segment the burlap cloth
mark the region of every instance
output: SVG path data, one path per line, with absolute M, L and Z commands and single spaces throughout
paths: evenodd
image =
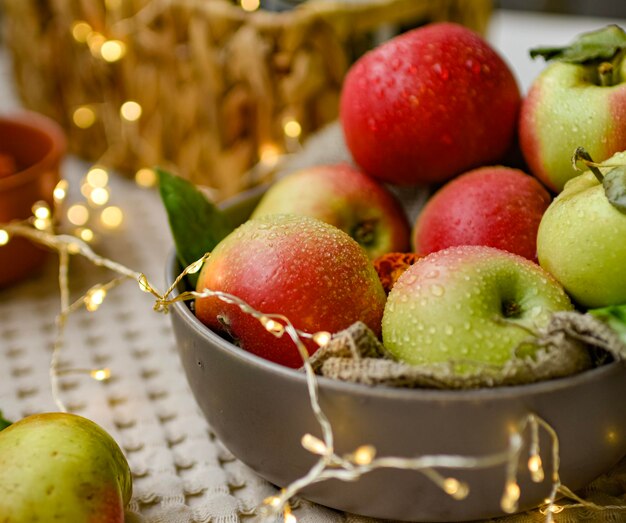
M 82 375 L 66 375 L 61 381 L 61 396 L 70 410 L 93 419 L 110 432 L 126 453 L 133 472 L 134 493 L 127 520 L 160 523 L 214 523 L 259 522 L 252 510 L 267 496 L 275 492 L 274 488 L 233 457 L 221 444 L 197 408 L 181 367 L 168 317 L 153 312 L 151 298 L 129 282 L 112 291 L 96 313 L 80 312 L 70 320 L 61 359 L 64 365 L 74 368 L 110 367 L 113 378 L 102 384 Z M 59 308 L 56 261 L 52 256 L 43 272 L 20 284 L 0 292 L 0 407 L 8 419 L 17 419 L 32 413 L 57 410 L 52 399 L 48 372 L 55 331 L 54 320 Z M 114 232 L 98 231 L 97 251 L 134 269 L 144 271 L 155 284 L 162 282 L 166 257 L 172 244 L 157 192 L 139 188 L 130 181 L 116 177 L 111 182 L 111 203 L 121 207 L 125 214 L 124 227 Z M 604 505 L 626 504 L 626 462 L 582 492 L 583 496 Z M 341 513 L 303 501 L 294 513 L 302 523 L 373 523 L 371 519 Z M 92 284 L 106 280 L 111 276 L 84 263 L 73 263 L 71 267 L 72 296 L 78 297 Z M 624 512 L 613 511 L 591 512 L 570 510 L 556 515 L 557 522 L 625 522 Z M 0 111 L 6 111 L 19 105 L 11 93 L 6 59 L 0 47 Z M 88 165 L 71 158 L 64 166 L 64 172 L 75 191 Z M 300 163 L 332 159 L 317 157 L 314 148 L 334 156 L 342 148 L 328 147 L 321 139 L 297 159 Z M 535 512 L 502 519 L 508 523 L 544 521 L 544 516 Z M 331 133 L 323 139 L 337 144 Z M 80 199 L 75 192 L 70 199 Z

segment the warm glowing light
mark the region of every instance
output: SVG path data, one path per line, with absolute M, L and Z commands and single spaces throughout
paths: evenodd
M 361 465 L 369 465 L 373 460 L 376 454 L 376 451 L 374 447 L 370 445 L 359 446 L 355 452 L 353 458 L 354 463 Z
M 120 109 L 120 113 L 123 118 L 128 121 L 137 121 L 141 117 L 142 113 L 142 108 L 140 104 L 134 101 L 126 101 L 121 105 Z
M 87 106 L 81 106 L 76 109 L 73 114 L 73 121 L 76 126 L 82 129 L 86 129 L 90 127 L 95 123 L 96 119 L 96 113 L 91 107 Z
M 119 227 L 123 221 L 123 214 L 122 210 L 118 207 L 114 206 L 110 206 L 103 209 L 100 217 L 102 224 L 106 227 L 112 229 Z
M 51 215 L 50 209 L 47 203 L 43 201 L 37 201 L 32 207 L 32 211 L 35 217 L 42 220 L 49 219 Z
M 157 181 L 157 177 L 156 172 L 152 169 L 146 168 L 142 168 L 136 172 L 135 177 L 135 181 L 139 186 L 144 187 L 152 187 L 156 185 Z
M 89 243 L 89 242 L 93 241 L 94 237 L 94 233 L 91 229 L 87 228 L 80 228 L 76 231 L 76 235 L 84 241 Z
M 533 481 L 538 483 L 543 481 L 544 477 L 544 472 L 543 470 L 541 457 L 536 454 L 530 457 L 528 463 L 528 468 L 531 473 L 531 477 Z
M 517 509 L 518 501 L 520 497 L 520 488 L 518 484 L 514 481 L 509 481 L 506 485 L 504 494 L 501 501 L 501 507 L 504 512 L 511 513 Z
M 91 371 L 90 373 L 91 377 L 98 381 L 103 381 L 108 379 L 111 377 L 111 373 L 110 369 L 106 368 L 102 369 L 96 369 Z
M 554 504 L 549 504 L 548 506 L 540 509 L 540 512 L 545 515 L 552 513 L 559 513 L 563 511 L 564 507 Z M 546 503 L 550 503 L 550 499 L 546 499 Z
M 67 212 L 67 217 L 70 222 L 74 225 L 81 226 L 86 224 L 89 219 L 89 212 L 88 208 L 84 205 L 80 204 L 77 204 L 70 206 Z
M 296 516 L 292 513 L 291 512 L 289 513 L 285 513 L 284 518 L 285 523 L 296 523 L 297 521 L 297 520 Z
M 451 496 L 455 499 L 460 500 L 466 498 L 469 492 L 468 486 L 464 483 L 454 478 L 446 478 L 443 482 L 442 488 L 447 494 Z
M 260 161 L 266 165 L 271 166 L 276 164 L 281 153 L 281 149 L 276 145 L 271 143 L 267 143 L 260 146 L 259 153 Z
M 282 324 L 268 317 L 262 316 L 259 320 L 266 329 L 268 331 L 272 333 L 280 335 L 284 332 L 284 328 Z
M 106 290 L 102 287 L 95 287 L 90 289 L 85 296 L 84 301 L 87 311 L 93 312 L 98 309 L 103 302 L 106 296 Z
M 91 54 L 95 57 L 101 56 L 101 51 L 102 47 L 106 41 L 106 38 L 101 34 L 97 32 L 93 31 L 88 34 L 86 42 L 89 47 Z
M 188 274 L 192 274 L 196 273 L 200 271 L 203 265 L 204 261 L 203 259 L 199 260 L 198 260 L 193 263 L 187 268 L 187 272 Z
M 318 438 L 312 435 L 307 433 L 301 439 L 301 443 L 304 448 L 310 452 L 319 455 L 324 455 L 328 450 L 324 442 Z
M 67 180 L 63 179 L 59 181 L 54 189 L 53 194 L 54 200 L 58 203 L 62 202 L 66 198 L 69 185 Z
M 313 339 L 315 343 L 322 347 L 329 343 L 329 340 L 330 342 L 332 336 L 330 332 L 324 331 L 319 331 L 313 335 Z
M 260 0 L 240 0 L 240 4 L 242 9 L 246 11 L 251 12 L 258 10 L 260 6 Z
M 108 202 L 109 198 L 109 191 L 105 188 L 99 187 L 95 187 L 91 192 L 89 197 L 90 201 L 96 205 L 100 206 L 104 205 Z
M 10 240 L 10 236 L 6 230 L 2 229 L 0 229 L 0 246 L 6 245 L 9 241 Z
M 36 218 L 33 223 L 35 228 L 42 231 L 46 230 L 50 227 L 51 223 L 50 219 L 46 219 Z
M 126 51 L 126 46 L 124 42 L 117 40 L 107 40 L 103 42 L 99 50 L 100 54 L 104 60 L 111 63 L 119 60 L 125 55 Z
M 289 120 L 284 123 L 283 130 L 286 136 L 293 138 L 297 138 L 302 134 L 302 129 L 300 123 L 295 120 Z
M 109 178 L 108 172 L 104 169 L 100 167 L 93 167 L 87 172 L 86 179 L 87 183 L 93 187 L 104 187 L 108 184 Z
M 264 500 L 264 503 L 273 507 L 278 507 L 281 503 L 281 499 L 277 496 L 270 496 Z
M 614 430 L 609 430 L 606 436 L 609 443 L 616 443 L 620 440 L 619 439 L 618 433 Z
M 75 21 L 72 26 L 72 35 L 75 40 L 80 43 L 85 43 L 92 32 L 92 28 L 87 22 L 83 21 Z

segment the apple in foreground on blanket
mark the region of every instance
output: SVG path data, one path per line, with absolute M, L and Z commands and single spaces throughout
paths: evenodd
M 412 364 L 424 364 L 454 361 L 469 361 L 501 367 L 511 358 L 522 341 L 529 337 L 529 331 L 546 325 L 553 312 L 572 309 L 571 302 L 559 284 L 549 274 L 536 264 L 520 256 L 490 247 L 480 246 L 458 246 L 439 251 L 420 259 L 402 274 L 389 294 L 383 317 L 383 342 L 390 354 L 397 359 Z
M 132 488 L 131 473 L 123 453 L 110 435 L 95 423 L 85 418 L 67 413 L 46 413 L 29 416 L 11 425 L 0 432 L 0 513 L 2 522 L 15 523 L 30 523 L 36 521 L 53 521 L 61 523 L 91 522 L 96 523 L 124 523 L 124 509 L 130 500 Z
M 405 185 L 421 183 L 442 182 L 473 167 L 499 163 L 513 142 L 520 103 L 520 94 L 515 78 L 506 63 L 484 39 L 467 28 L 451 23 L 433 23 L 413 30 L 396 37 L 362 56 L 351 68 L 345 78 L 340 101 L 340 119 L 348 148 L 356 162 L 369 174 L 384 181 Z
M 375 333 L 380 334 L 382 317 L 386 296 L 372 263 L 363 249 L 348 235 L 334 226 L 307 216 L 280 214 L 260 217 L 246 222 L 221 241 L 204 264 L 196 287 L 198 292 L 208 289 L 233 294 L 260 312 L 266 314 L 278 313 L 286 316 L 297 329 L 313 334 L 319 331 L 337 332 L 360 320 L 370 327 Z M 243 349 L 272 361 L 291 367 L 301 367 L 303 360 L 287 333 L 277 338 L 257 320 L 233 304 L 228 304 L 215 296 L 196 298 L 195 305 L 196 316 L 211 329 L 228 334 Z M 307 348 L 311 354 L 318 346 L 308 339 Z
M 413 239 L 415 251 L 422 256 L 456 245 L 481 245 L 499 248 L 535 261 L 537 232 L 541 218 L 551 200 L 551 196 L 536 179 L 519 170 L 501 166 L 477 168 L 450 181 L 435 193 L 428 201 L 418 217 L 414 228 Z
M 626 48 L 626 33 L 617 26 L 610 26 L 604 29 L 582 35 L 569 46 L 561 48 L 536 49 L 531 51 L 531 56 L 543 56 L 548 60 L 555 60 L 534 81 L 522 105 L 519 127 L 520 145 L 525 159 L 532 173 L 555 191 L 561 191 L 567 181 L 579 174 L 572 166 L 570 159 L 574 150 L 582 143 L 595 161 L 603 161 L 615 153 L 626 149 L 626 60 L 623 53 Z
M 295 172 L 279 180 L 269 188 L 252 214 L 252 218 L 270 214 L 285 214 L 292 213 L 311 216 L 336 226 L 354 238 L 367 252 L 372 259 L 388 252 L 402 252 L 407 250 L 409 245 L 410 229 L 407 219 L 400 204 L 386 188 L 356 168 L 345 163 L 310 167 Z
M 590 171 L 569 181 L 544 214 L 539 228 L 537 244 L 539 263 L 559 281 L 575 302 L 584 307 L 602 307 L 626 303 L 626 167 L 626 153 L 618 153 L 603 163 L 622 165 L 612 170 L 603 169 L 605 174 L 599 173 L 598 177 L 603 179 L 603 183 Z M 609 201 L 611 194 L 621 200 L 621 209 Z

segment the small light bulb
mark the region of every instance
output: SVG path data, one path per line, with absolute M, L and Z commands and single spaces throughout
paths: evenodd
M 205 259 L 201 259 L 194 262 L 187 268 L 187 274 L 194 274 L 200 271 L 203 265 Z
M 284 331 L 284 326 L 280 323 L 272 319 L 265 316 L 260 317 L 260 321 L 267 331 L 272 333 L 278 336 L 282 335 Z
M 296 516 L 292 513 L 285 513 L 284 519 L 285 523 L 297 523 L 297 520 Z
M 134 101 L 126 101 L 121 105 L 120 110 L 121 115 L 125 120 L 133 122 L 139 120 L 142 114 L 142 108 L 140 104 Z
M 466 498 L 469 492 L 468 485 L 454 478 L 446 478 L 443 483 L 443 489 L 447 494 L 451 496 L 455 499 L 460 500 Z
M 269 505 L 273 507 L 278 507 L 281 503 L 281 499 L 277 496 L 270 496 L 264 500 L 264 504 Z
M 286 136 L 293 138 L 298 138 L 302 132 L 302 128 L 299 122 L 295 120 L 287 120 L 283 126 L 283 130 Z
M 77 236 L 84 241 L 89 243 L 89 242 L 93 241 L 94 237 L 94 233 L 91 229 L 87 228 L 79 228 L 76 232 Z
M 157 181 L 157 177 L 156 172 L 152 169 L 146 168 L 142 168 L 137 171 L 135 175 L 135 180 L 137 184 L 142 187 L 152 187 L 156 185 Z
M 35 228 L 39 230 L 43 231 L 47 230 L 50 226 L 52 222 L 48 219 L 35 218 L 34 223 L 33 223 Z
M 63 179 L 58 182 L 53 191 L 54 200 L 58 203 L 62 202 L 66 198 L 69 185 L 67 180 Z
M 544 474 L 541 457 L 537 454 L 533 454 L 529 459 L 528 464 L 528 468 L 531 474 L 531 478 L 534 482 L 538 483 L 544 481 Z
M 73 204 L 67 211 L 67 217 L 70 222 L 74 225 L 79 226 L 85 225 L 89 219 L 89 212 L 88 208 L 84 205 L 80 204 Z
M 280 148 L 276 145 L 271 143 L 266 143 L 261 146 L 259 150 L 259 157 L 261 162 L 266 165 L 271 167 L 277 163 L 280 156 L 281 152 Z
M 123 220 L 123 214 L 122 210 L 118 207 L 114 206 L 110 206 L 103 209 L 100 217 L 102 224 L 106 227 L 110 229 L 114 229 L 118 227 L 122 224 Z
M 509 481 L 506 485 L 504 494 L 501 500 L 501 507 L 504 512 L 511 513 L 515 512 L 517 508 L 520 495 L 521 494 L 519 485 L 514 481 Z
M 92 167 L 88 172 L 86 176 L 86 182 L 93 187 L 103 188 L 107 186 L 109 178 L 108 172 L 104 168 L 100 167 Z
M 39 219 L 45 220 L 50 218 L 51 214 L 50 209 L 47 203 L 43 201 L 37 201 L 32 207 L 32 211 L 35 217 Z
M 2 229 L 0 229 L 0 246 L 6 245 L 9 241 L 10 240 L 10 236 L 9 234 L 6 230 Z
M 98 206 L 105 205 L 109 200 L 109 193 L 107 189 L 102 187 L 95 187 L 91 192 L 89 196 L 89 200 L 94 204 Z
M 98 381 L 103 381 L 108 379 L 112 376 L 111 375 L 110 369 L 106 368 L 102 369 L 96 369 L 91 371 L 90 373 L 91 377 Z
M 72 35 L 75 40 L 80 43 L 85 43 L 89 36 L 92 31 L 92 27 L 88 23 L 84 21 L 77 21 L 72 24 Z
M 95 57 L 99 57 L 102 47 L 106 41 L 106 38 L 102 34 L 95 31 L 92 31 L 87 35 L 86 42 L 89 47 L 91 54 Z
M 86 129 L 90 127 L 95 123 L 96 119 L 96 114 L 94 110 L 89 106 L 83 106 L 76 108 L 73 114 L 73 121 L 76 126 L 82 129 Z
M 115 62 L 119 60 L 125 55 L 126 51 L 126 44 L 119 40 L 105 40 L 102 44 L 99 50 L 101 57 L 107 62 L 111 63 Z
M 148 293 L 152 292 L 150 291 L 152 290 L 147 278 L 144 274 L 141 274 L 138 279 L 138 283 L 141 291 Z
M 319 455 L 324 455 L 328 450 L 324 442 L 318 438 L 312 435 L 307 433 L 301 439 L 301 445 L 307 450 L 312 453 Z
M 260 0 L 240 0 L 240 4 L 242 9 L 248 12 L 252 12 L 258 10 L 260 6 Z
M 354 463 L 361 465 L 369 465 L 374 458 L 376 454 L 376 450 L 373 446 L 369 445 L 359 446 L 355 452 L 353 458 Z
M 330 332 L 324 331 L 319 331 L 314 334 L 313 337 L 314 342 L 321 347 L 325 346 L 326 345 L 330 342 L 332 336 Z

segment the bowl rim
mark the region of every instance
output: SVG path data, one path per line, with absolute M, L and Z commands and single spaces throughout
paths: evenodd
M 392 387 L 381 385 L 374 386 L 337 380 L 317 375 L 316 378 L 321 389 L 350 394 L 358 394 L 368 397 L 384 398 L 403 401 L 440 401 L 475 402 L 481 400 L 502 400 L 549 393 L 580 386 L 603 378 L 626 369 L 624 362 L 619 360 L 569 376 L 520 385 L 511 385 L 473 389 L 437 389 Z M 238 347 L 211 330 L 200 321 L 183 301 L 177 301 L 171 305 L 189 328 L 223 352 L 245 365 L 252 366 L 286 380 L 301 382 L 302 386 L 306 387 L 306 376 L 303 372 L 267 360 Z M 176 268 L 179 264 L 175 249 L 172 250 L 167 259 L 166 272 L 166 282 L 169 287 L 174 280 Z M 176 287 L 172 293 L 172 297 L 180 295 L 179 291 Z
M 28 183 L 45 173 L 54 166 L 63 156 L 67 149 L 67 140 L 63 130 L 58 123 L 43 114 L 26 110 L 20 110 L 14 113 L 0 114 L 0 125 L 19 127 L 30 132 L 45 136 L 50 140 L 50 148 L 40 160 L 24 169 L 0 179 L 0 191 L 11 189 Z

